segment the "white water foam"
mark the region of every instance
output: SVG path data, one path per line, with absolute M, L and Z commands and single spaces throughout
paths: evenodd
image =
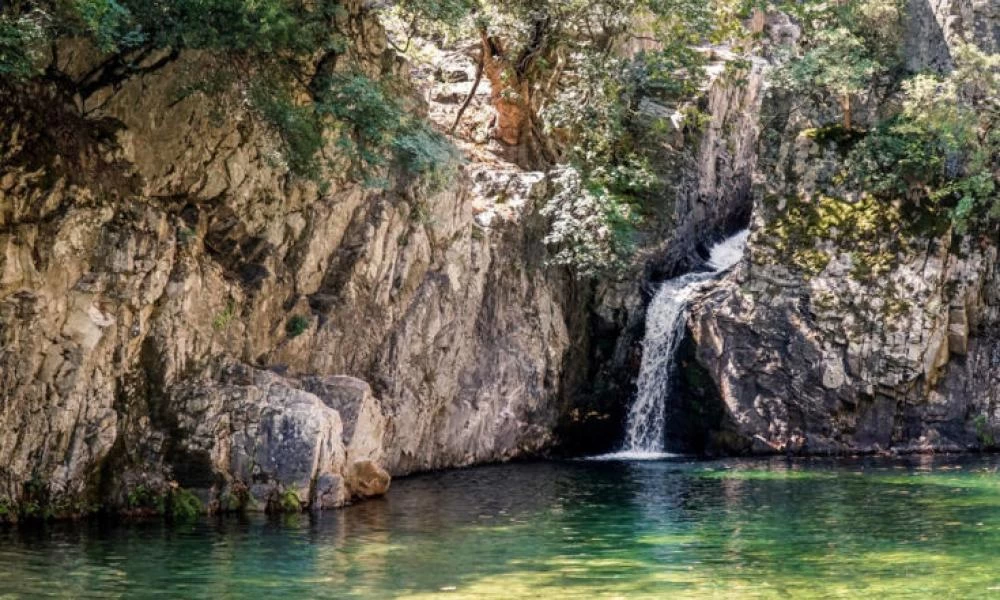
M 739 262 L 745 249 L 749 231 L 743 230 L 712 247 L 707 264 L 713 271 L 689 273 L 663 283 L 651 303 L 647 312 L 646 327 L 636 398 L 629 410 L 625 440 L 622 451 L 594 458 L 609 460 L 649 460 L 674 456 L 664 452 L 665 411 L 667 396 L 670 390 L 675 352 L 684 334 L 688 304 L 703 283 L 712 279 L 718 274 L 727 270 Z
M 586 457 L 587 461 L 651 461 L 682 457 L 683 455 L 664 452 L 630 451 L 621 451 L 605 454 Z

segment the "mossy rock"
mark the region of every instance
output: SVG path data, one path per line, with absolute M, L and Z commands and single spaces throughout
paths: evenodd
M 289 514 L 302 512 L 303 508 L 303 504 L 294 490 L 288 489 L 271 497 L 267 507 L 267 512 L 280 514 L 283 513 Z

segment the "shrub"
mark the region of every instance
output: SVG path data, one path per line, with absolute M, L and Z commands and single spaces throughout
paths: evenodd
M 336 28 L 346 14 L 341 1 L 243 0 L 76 0 L 38 3 L 46 12 L 22 8 L 36 3 L 17 3 L 0 9 L 0 79 L 16 82 L 37 75 L 48 41 L 67 35 L 89 38 L 107 57 L 76 86 L 83 97 L 140 73 L 161 67 L 177 57 L 181 49 L 203 49 L 219 54 L 218 73 L 212 73 L 212 81 L 232 82 L 221 86 L 206 82 L 204 73 L 194 74 L 195 81 L 184 84 L 185 93 L 243 89 L 251 107 L 280 136 L 283 159 L 291 173 L 318 181 L 322 171 L 322 149 L 327 138 L 335 138 L 356 165 L 352 175 L 376 182 L 373 170 L 395 160 L 407 171 L 439 182 L 451 172 L 457 153 L 449 142 L 405 109 L 398 91 L 358 73 L 325 74 L 324 57 L 344 54 L 348 39 Z M 436 18 L 457 13 L 461 0 L 447 0 L 427 9 L 427 14 Z M 147 65 L 143 62 L 157 49 L 171 50 Z
M 627 258 L 633 247 L 633 233 L 639 219 L 636 209 L 625 196 L 613 192 L 599 183 L 585 181 L 579 170 L 571 166 L 564 166 L 554 172 L 552 180 L 555 192 L 540 213 L 552 218 L 551 229 L 544 241 L 557 247 L 557 251 L 549 261 L 554 264 L 570 267 L 581 277 L 595 276 L 602 273 L 617 271 L 624 267 Z
M 329 76 L 322 82 L 317 102 L 317 113 L 322 117 L 331 117 L 342 125 L 337 143 L 352 159 L 356 175 L 370 182 L 374 181 L 373 172 L 376 168 L 386 166 L 392 158 L 407 173 L 425 177 L 434 185 L 445 183 L 454 175 L 460 162 L 460 153 L 446 137 L 431 129 L 426 122 L 408 113 L 400 101 L 395 98 L 387 83 L 375 81 L 360 73 L 340 73 Z
M 319 176 L 320 166 L 318 155 L 324 143 L 323 126 L 312 105 L 299 105 L 293 102 L 289 89 L 265 82 L 261 82 L 251 87 L 250 94 L 251 103 L 265 121 L 272 125 L 282 141 L 284 155 L 289 169 L 297 175 L 314 179 Z
M 310 325 L 310 321 L 307 317 L 300 315 L 295 315 L 288 320 L 286 324 L 286 332 L 289 338 L 293 338 L 297 337 L 307 331 Z
M 45 33 L 42 27 L 43 15 L 37 12 L 32 14 L 17 16 L 0 14 L 0 81 L 18 81 L 28 78 L 37 73 L 40 66 Z
M 213 320 L 212 325 L 213 329 L 217 331 L 224 331 L 235 317 L 236 313 L 236 305 L 234 301 L 230 300 L 227 304 L 226 308 L 221 312 L 217 314 Z
M 172 490 L 169 494 L 166 502 L 168 516 L 174 519 L 183 520 L 189 520 L 195 518 L 201 514 L 203 510 L 202 504 L 199 498 L 192 492 L 183 488 L 177 487 Z
M 989 427 L 988 421 L 985 415 L 979 415 L 974 419 L 973 423 L 976 430 L 977 437 L 981 444 L 984 446 L 990 447 L 995 445 L 995 438 Z
M 957 52 L 958 68 L 947 77 L 916 75 L 902 82 L 902 108 L 899 113 L 882 122 L 854 147 L 846 160 L 847 175 L 856 185 L 872 194 L 886 198 L 904 197 L 916 203 L 928 202 L 943 209 L 959 231 L 1000 219 L 997 176 L 1000 153 L 997 112 L 983 105 L 989 96 L 1000 97 L 1000 78 L 993 72 L 1000 69 L 1000 56 L 987 57 L 977 50 L 967 47 Z M 979 76 L 969 77 L 970 70 L 981 72 Z
M 272 512 L 294 513 L 298 513 L 302 511 L 302 504 L 295 491 L 288 489 L 277 496 L 276 500 L 272 502 L 270 508 Z
M 130 489 L 126 497 L 126 508 L 130 510 L 135 510 L 150 511 L 161 515 L 165 510 L 165 498 L 163 494 L 158 493 L 147 486 L 143 485 L 138 485 Z

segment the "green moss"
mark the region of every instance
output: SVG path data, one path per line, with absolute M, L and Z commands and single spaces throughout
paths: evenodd
M 995 437 L 989 427 L 988 421 L 985 415 L 978 415 L 973 421 L 977 436 L 981 444 L 985 447 L 992 447 L 996 445 Z
M 765 205 L 776 214 L 768 226 L 768 235 L 763 238 L 769 241 L 777 259 L 800 270 L 805 276 L 815 276 L 827 266 L 832 256 L 824 247 L 831 243 L 837 252 L 851 252 L 853 266 L 852 276 L 860 281 L 889 272 L 898 251 L 905 251 L 919 233 L 909 233 L 908 220 L 893 204 L 879 202 L 870 196 L 854 202 L 827 196 L 818 196 L 814 198 L 791 198 L 786 200 L 786 206 L 780 211 L 778 199 L 765 199 Z
M 296 492 L 292 490 L 286 490 L 277 497 L 276 502 L 272 502 L 272 509 L 274 512 L 293 513 L 298 513 L 302 511 L 302 504 Z

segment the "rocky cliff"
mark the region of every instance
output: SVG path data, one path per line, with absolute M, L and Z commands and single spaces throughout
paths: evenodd
M 880 204 L 844 188 L 837 177 L 847 141 L 822 136 L 829 116 L 792 114 L 789 98 L 776 91 L 766 97 L 761 113 L 772 133 L 762 140 L 754 199 L 753 233 L 745 262 L 697 304 L 689 322 L 692 343 L 683 360 L 687 397 L 702 408 L 709 437 L 692 442 L 710 451 L 819 454 L 851 452 L 963 450 L 995 447 L 1000 424 L 998 375 L 1000 368 L 1000 296 L 996 230 L 963 235 L 944 225 L 908 221 L 898 204 Z M 903 51 L 908 69 L 949 71 L 956 45 L 970 41 L 991 52 L 1000 41 L 995 3 L 911 1 L 908 6 Z M 861 118 L 870 122 L 892 96 L 869 97 Z M 789 19 L 772 14 L 770 26 L 789 31 Z M 846 203 L 835 196 L 856 198 Z
M 208 508 L 329 507 L 384 491 L 390 474 L 500 460 L 537 451 L 551 443 L 564 357 L 568 344 L 562 279 L 547 272 L 532 197 L 485 225 L 474 220 L 473 208 L 489 210 L 489 194 L 476 197 L 468 175 L 438 191 L 399 173 L 380 191 L 333 176 L 329 190 L 292 176 L 276 157 L 276 139 L 235 97 L 220 117 L 217 97 L 177 91 L 186 73 L 211 71 L 213 56 L 188 50 L 162 67 L 85 96 L 42 82 L 0 101 L 0 386 L 0 502 L 4 515 L 82 514 L 102 505 L 135 512 L 158 509 L 181 489 L 193 491 Z M 353 2 L 340 24 L 351 41 L 352 60 L 375 75 L 400 68 L 378 23 Z M 72 77 L 91 68 L 98 56 L 88 45 L 67 40 L 52 56 L 60 71 Z M 478 168 L 479 188 L 522 177 L 499 166 Z

